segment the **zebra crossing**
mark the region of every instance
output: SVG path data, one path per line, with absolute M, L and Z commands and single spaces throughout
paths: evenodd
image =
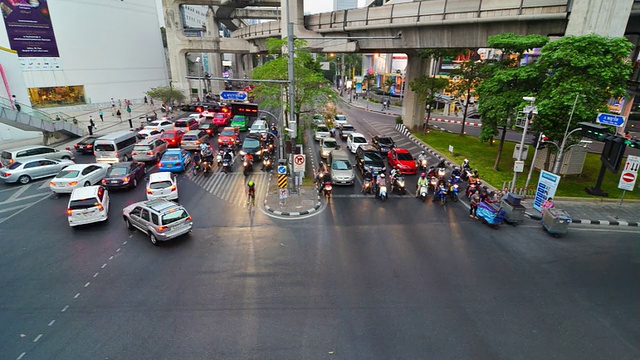
M 192 172 L 187 172 L 187 178 L 206 191 L 230 203 L 242 207 L 246 207 L 247 195 L 246 183 L 251 179 L 256 185 L 256 201 L 258 202 L 265 198 L 268 186 L 269 173 L 256 171 L 245 177 L 242 172 L 234 172 L 226 174 L 220 171 L 217 171 L 205 176 L 200 172 L 194 176 Z

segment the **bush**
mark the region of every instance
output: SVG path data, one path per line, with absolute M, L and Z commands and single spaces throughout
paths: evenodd
M 396 116 L 395 121 L 396 124 L 403 124 L 403 121 L 402 116 Z

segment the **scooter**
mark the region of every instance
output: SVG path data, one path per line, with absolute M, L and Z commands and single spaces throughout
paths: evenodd
M 446 175 L 446 168 L 444 167 L 439 167 L 437 170 L 437 177 L 440 179 L 444 179 Z
M 205 159 L 202 163 L 203 174 L 204 176 L 208 176 L 211 172 L 211 167 L 208 161 L 206 160 Z
M 232 168 L 231 163 L 228 159 L 224 159 L 223 161 L 223 165 L 222 170 L 224 173 L 228 173 L 232 172 Z
M 434 194 L 435 194 L 438 181 L 438 179 L 434 176 L 433 175 L 430 179 L 428 186 L 428 191 Z
M 324 196 L 327 200 L 328 202 L 331 198 L 332 190 L 332 185 L 330 181 L 325 181 L 323 184 L 323 194 Z
M 450 186 L 449 195 L 450 196 L 452 201 L 457 202 L 459 198 L 459 185 L 458 183 L 454 183 Z
M 384 202 L 387 200 L 388 196 L 387 192 L 387 188 L 386 184 L 384 184 L 379 186 L 379 198 Z
M 420 187 L 419 194 L 419 199 L 423 202 L 425 202 L 428 196 L 428 187 L 427 185 L 423 185 Z
M 422 159 L 418 161 L 418 165 L 421 171 L 427 171 L 427 159 Z
M 363 186 L 362 192 L 365 194 L 374 194 L 373 187 L 373 180 L 366 180 L 368 181 L 364 181 Z
M 272 170 L 272 161 L 270 157 L 264 157 L 263 160 L 263 171 L 264 171 L 268 172 Z
M 243 161 L 243 172 L 244 176 L 248 176 L 253 169 L 253 162 L 248 160 L 245 158 Z
M 437 192 L 434 196 L 434 202 L 438 199 L 441 205 L 445 205 L 447 200 L 447 189 L 445 185 L 440 185 Z
M 394 191 L 398 194 L 403 195 L 406 193 L 405 182 L 405 177 L 401 175 L 399 176 L 394 177 L 393 191 Z
M 221 167 L 223 162 L 223 153 L 221 149 L 216 156 L 216 162 L 218 167 Z

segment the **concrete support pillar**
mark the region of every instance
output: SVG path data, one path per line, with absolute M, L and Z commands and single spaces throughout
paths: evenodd
M 167 45 L 169 49 L 182 49 L 182 44 L 178 36 L 182 31 L 183 26 L 180 14 L 179 4 L 172 0 L 163 0 Z M 171 85 L 177 90 L 182 91 L 188 99 L 190 92 L 190 88 L 189 83 L 186 78 L 187 74 L 186 50 L 178 50 L 180 51 L 169 52 L 169 58 L 171 74 Z
M 264 60 L 265 54 L 258 54 L 257 63 L 258 61 L 258 66 L 260 66 L 264 65 Z
M 633 1 L 592 0 L 573 0 L 571 11 L 565 35 L 585 35 L 593 33 L 604 36 L 617 37 L 624 36 L 628 21 Z
M 427 61 L 420 58 L 416 52 L 411 52 L 406 54 L 408 55 L 408 60 L 406 78 L 406 86 L 405 91 L 406 95 L 403 108 L 403 119 L 404 125 L 412 131 L 416 131 L 420 129 L 424 120 L 425 112 L 425 103 L 422 101 L 418 101 L 418 97 L 416 93 L 412 91 L 409 85 L 413 80 L 425 74 L 427 69 Z
M 205 36 L 212 38 L 217 42 L 220 38 L 220 28 L 217 20 L 214 16 L 213 12 L 210 8 L 207 12 L 205 25 L 207 30 Z M 209 65 L 210 75 L 213 77 L 222 77 L 222 64 L 223 54 L 218 52 L 214 53 L 209 53 Z M 217 80 L 211 80 L 211 91 L 213 94 L 217 94 L 224 89 L 224 82 Z

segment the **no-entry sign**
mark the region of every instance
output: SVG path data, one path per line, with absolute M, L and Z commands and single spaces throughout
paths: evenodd
M 626 163 L 622 171 L 618 187 L 620 189 L 628 191 L 633 191 L 637 179 L 638 171 L 640 164 L 640 157 L 631 155 L 627 157 Z
M 304 172 L 305 168 L 305 162 L 306 160 L 305 155 L 301 154 L 295 154 L 293 158 L 293 171 L 296 172 Z

